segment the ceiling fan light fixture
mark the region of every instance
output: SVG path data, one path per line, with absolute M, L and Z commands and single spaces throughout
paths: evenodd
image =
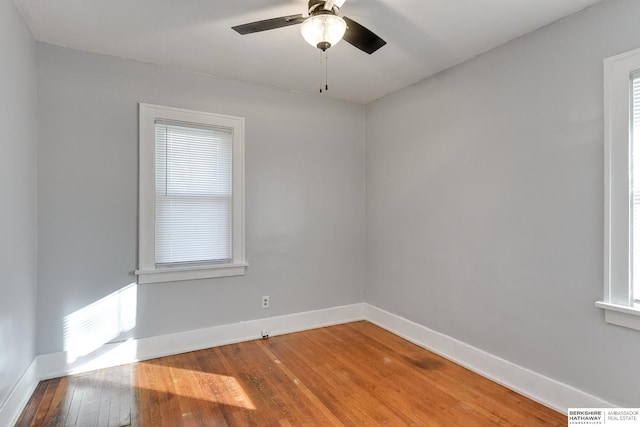
M 302 23 L 301 28 L 301 33 L 304 38 L 310 45 L 318 48 L 324 51 L 339 42 L 344 35 L 347 27 L 346 22 L 342 18 L 331 13 L 319 14 L 311 16 Z

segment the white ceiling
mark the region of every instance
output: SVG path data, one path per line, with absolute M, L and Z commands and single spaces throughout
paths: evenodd
M 46 43 L 190 70 L 302 92 L 317 93 L 324 80 L 324 69 L 320 62 L 320 52 L 306 43 L 295 26 L 242 36 L 231 30 L 232 26 L 264 19 L 306 12 L 307 1 L 301 0 L 244 0 L 240 1 L 200 0 L 16 0 L 37 40 Z M 596 0 L 347 0 L 340 13 L 365 26 L 387 41 L 387 45 L 370 56 L 343 41 L 329 50 L 329 90 L 325 95 L 361 103 L 369 102 L 600 1 Z

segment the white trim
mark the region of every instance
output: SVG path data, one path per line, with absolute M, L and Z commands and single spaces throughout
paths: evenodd
M 596 302 L 596 306 L 605 310 L 605 321 L 608 323 L 633 329 L 640 330 L 640 309 L 636 306 L 627 306 L 608 303 L 601 301 Z
M 368 304 L 365 307 L 365 316 L 367 320 L 393 333 L 495 382 L 561 413 L 566 414 L 569 407 L 615 407 L 615 405 L 570 386 L 520 366 L 450 337 Z
M 150 270 L 136 270 L 134 274 L 138 275 L 138 284 L 156 283 L 198 279 L 244 275 L 249 263 L 239 263 L 237 264 L 228 264 L 173 268 L 166 268 Z
M 261 338 L 264 333 L 273 336 L 361 320 L 364 320 L 364 303 L 356 304 L 254 320 L 177 333 L 130 340 L 124 342 L 106 344 L 94 353 L 95 357 L 68 364 L 65 351 L 37 356 L 39 379 L 47 379 L 145 360 Z
M 631 242 L 632 214 L 630 164 L 632 96 L 632 74 L 640 69 L 640 48 L 604 60 L 604 282 L 603 299 L 595 305 L 605 310 L 605 322 L 640 330 L 640 320 L 638 311 L 633 309 L 634 304 L 631 280 L 632 255 Z M 619 307 L 626 307 L 631 310 L 623 311 Z
M 143 103 L 139 103 L 139 234 L 138 247 L 139 269 L 134 272 L 139 278 L 138 283 L 142 284 L 244 275 L 247 265 L 245 257 L 245 147 L 245 118 Z M 232 260 L 229 264 L 211 265 L 204 267 L 156 268 L 155 257 L 155 125 L 157 118 L 185 123 L 206 124 L 225 127 L 233 130 L 232 161 Z
M 39 381 L 37 365 L 37 359 L 34 359 L 22 376 L 5 401 L 0 406 L 0 426 L 14 426 L 35 390 Z
M 631 305 L 630 284 L 630 226 L 631 222 L 629 165 L 630 141 L 631 73 L 640 68 L 640 49 L 608 58 L 604 60 L 604 121 L 605 137 L 604 141 L 605 151 L 605 217 L 604 302 L 627 306 Z

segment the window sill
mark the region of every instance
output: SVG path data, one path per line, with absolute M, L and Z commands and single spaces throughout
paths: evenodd
M 181 281 L 190 280 L 212 278 L 236 276 L 244 275 L 248 263 L 237 263 L 235 264 L 227 264 L 215 266 L 186 267 L 172 268 L 167 268 L 148 270 L 136 270 L 135 273 L 138 277 L 138 284 L 157 283 Z
M 633 329 L 640 330 L 640 306 L 637 304 L 632 307 L 603 302 L 603 301 L 596 302 L 596 306 L 605 310 L 605 321 L 608 323 Z

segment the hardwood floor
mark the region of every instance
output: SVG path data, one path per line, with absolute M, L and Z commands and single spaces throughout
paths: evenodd
M 341 325 L 193 352 L 41 382 L 19 420 L 18 426 L 298 426 L 505 426 L 568 425 L 566 417 L 366 322 Z

